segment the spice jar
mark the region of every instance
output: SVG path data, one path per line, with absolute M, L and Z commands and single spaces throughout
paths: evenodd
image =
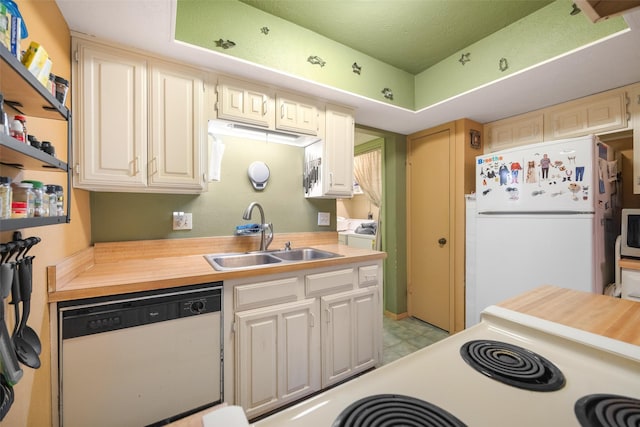
M 0 178 L 0 218 L 6 219 L 11 217 L 12 189 L 10 183 L 11 185 L 11 178 L 2 176 Z
M 57 216 L 57 200 L 56 185 L 48 184 L 50 185 L 46 185 L 45 202 L 46 208 L 45 206 L 46 216 Z
M 33 217 L 40 217 L 44 216 L 44 186 L 42 182 L 34 180 L 23 180 L 22 183 L 27 183 L 32 184 L 32 191 L 34 195 L 33 212 Z
M 64 216 L 64 190 L 62 186 L 58 185 L 56 185 L 56 191 L 57 199 L 56 197 L 57 204 L 56 209 L 57 207 L 57 216 Z
M 11 123 L 10 128 L 10 135 L 15 139 L 21 142 L 25 142 L 25 138 L 24 127 L 22 123 L 17 117 L 19 117 L 20 116 L 16 116 Z
M 32 183 L 21 182 L 12 184 L 13 188 L 12 217 L 22 217 L 22 210 L 24 207 L 24 213 L 26 217 L 34 217 L 34 202 L 35 196 L 32 189 L 33 187 Z M 15 210 L 19 208 L 19 212 Z
M 62 104 L 64 104 L 66 100 L 69 84 L 68 80 L 58 76 L 55 76 L 55 83 L 56 91 L 55 95 L 57 100 Z

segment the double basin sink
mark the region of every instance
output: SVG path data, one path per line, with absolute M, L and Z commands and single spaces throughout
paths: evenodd
M 279 264 L 285 264 L 341 257 L 342 255 L 313 248 L 296 248 L 288 250 L 277 250 L 243 253 L 226 253 L 205 255 L 205 257 L 215 270 L 224 271 L 247 269 L 256 268 Z

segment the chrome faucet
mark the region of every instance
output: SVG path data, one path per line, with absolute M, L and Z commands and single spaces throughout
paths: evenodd
M 254 208 L 257 207 L 259 211 L 260 215 L 260 227 L 261 233 L 260 248 L 261 252 L 266 250 L 273 239 L 273 223 L 265 223 L 264 211 L 261 205 L 256 202 L 252 202 L 245 210 L 243 214 L 243 220 L 250 220 Z M 269 233 L 267 237 L 265 231 L 268 227 Z

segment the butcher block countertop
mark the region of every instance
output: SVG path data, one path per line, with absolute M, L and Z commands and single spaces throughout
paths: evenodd
M 531 291 L 498 304 L 502 307 L 568 326 L 636 345 L 640 345 L 640 303 L 633 301 L 550 286 L 542 286 Z
M 387 253 L 338 244 L 337 232 L 319 232 L 314 233 L 281 233 L 276 235 L 269 249 L 283 249 L 285 242 L 290 241 L 293 249 L 303 247 L 312 247 L 340 254 L 337 258 L 300 262 L 252 269 L 229 271 L 216 271 L 202 255 L 208 254 L 252 251 L 259 247 L 259 236 L 242 236 L 99 243 L 67 258 L 58 264 L 47 268 L 49 302 L 56 302 L 197 284 L 270 274 L 283 273 L 384 259 Z

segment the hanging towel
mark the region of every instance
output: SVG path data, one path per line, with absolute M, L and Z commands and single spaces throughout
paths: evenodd
M 224 154 L 225 146 L 220 139 L 216 138 L 211 132 L 208 135 L 209 169 L 208 172 L 209 181 L 220 181 L 221 169 L 221 165 L 223 154 Z

